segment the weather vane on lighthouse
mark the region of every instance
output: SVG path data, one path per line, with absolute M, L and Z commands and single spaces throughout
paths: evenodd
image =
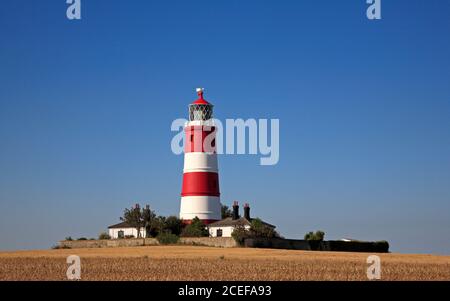
M 221 219 L 221 208 L 217 157 L 215 143 L 215 127 L 210 125 L 213 117 L 213 105 L 204 99 L 203 94 L 205 88 L 197 88 L 196 91 L 199 98 L 189 105 L 189 120 L 186 125 L 184 130 L 186 136 L 182 191 L 181 195 L 180 218 L 185 223 L 189 223 L 197 216 L 203 223 L 208 224 Z M 210 141 L 212 141 L 210 146 L 204 146 L 206 138 Z

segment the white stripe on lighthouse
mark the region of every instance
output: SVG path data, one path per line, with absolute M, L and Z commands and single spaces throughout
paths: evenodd
M 220 198 L 215 196 L 187 196 L 181 198 L 180 219 L 187 220 L 191 220 L 196 217 L 202 220 L 221 220 L 221 207 Z
M 217 173 L 218 171 L 217 154 L 213 153 L 193 152 L 185 153 L 184 164 L 184 173 L 191 172 L 213 172 Z

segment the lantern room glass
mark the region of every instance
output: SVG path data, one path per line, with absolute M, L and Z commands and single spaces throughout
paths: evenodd
M 209 104 L 191 104 L 189 107 L 189 120 L 192 121 L 206 121 L 211 119 L 212 118 L 213 110 L 213 105 Z

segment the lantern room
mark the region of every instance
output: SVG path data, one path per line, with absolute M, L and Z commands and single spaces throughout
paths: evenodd
M 213 105 L 204 99 L 203 94 L 204 89 L 202 88 L 197 88 L 197 93 L 199 98 L 191 104 L 189 106 L 189 121 L 206 121 L 212 119 L 213 115 Z

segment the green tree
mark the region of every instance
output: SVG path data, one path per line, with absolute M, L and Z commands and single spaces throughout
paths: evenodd
M 229 218 L 227 217 L 232 217 L 232 211 L 228 206 L 224 205 L 222 205 L 221 208 L 221 215 L 222 219 Z
M 144 227 L 144 223 L 142 213 L 139 204 L 134 205 L 136 206 L 130 208 L 129 210 L 127 207 L 124 211 L 123 217 L 120 218 L 120 219 L 136 229 L 138 234 L 138 238 L 142 237 L 141 236 L 141 228 Z
M 304 240 L 313 240 L 314 232 L 311 231 L 307 233 L 304 235 Z
M 321 230 L 317 231 L 316 231 L 315 235 L 317 239 L 318 240 L 323 241 L 325 236 L 325 232 L 323 231 L 319 231 Z
M 192 219 L 191 223 L 185 227 L 182 231 L 181 236 L 186 237 L 204 237 L 209 236 L 208 229 L 207 231 L 206 227 L 197 216 L 193 219 Z
M 143 226 L 145 229 L 145 235 L 146 237 L 150 237 L 152 236 L 151 234 L 155 223 L 156 215 L 154 211 L 152 210 L 151 209 L 149 205 L 146 205 L 146 206 L 142 211 L 141 215 Z
M 182 228 L 182 222 L 178 217 L 174 216 L 170 216 L 165 219 L 164 231 L 166 231 L 178 236 L 181 234 Z
M 315 233 L 311 231 L 305 234 L 304 239 L 306 240 L 323 241 L 325 236 L 325 232 L 318 230 L 320 231 L 316 231 Z
M 250 227 L 250 234 L 252 237 L 263 238 L 272 238 L 279 237 L 279 235 L 275 230 L 274 228 L 270 227 L 262 222 L 262 220 L 258 218 L 252 220 Z
M 166 218 L 163 216 L 159 216 L 154 218 L 150 228 L 150 235 L 151 237 L 155 237 L 159 235 L 160 233 L 164 232 L 165 222 Z
M 250 237 L 250 232 L 242 226 L 239 226 L 235 227 L 231 235 L 238 245 L 242 246 L 244 243 L 245 239 Z
M 236 242 L 240 245 L 244 244 L 245 239 L 250 238 L 275 238 L 280 236 L 275 229 L 263 223 L 261 219 L 257 218 L 252 220 L 250 227 L 247 229 L 243 226 L 239 226 L 234 229 L 232 233 L 232 236 Z

